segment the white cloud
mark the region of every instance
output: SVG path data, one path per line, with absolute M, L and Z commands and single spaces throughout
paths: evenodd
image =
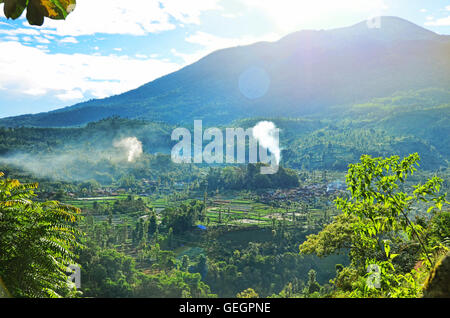
M 107 56 L 99 55 L 94 56 L 83 54 L 51 54 L 37 48 L 26 46 L 18 42 L 0 42 L 0 86 L 10 94 L 37 96 L 54 96 L 64 102 L 70 101 L 75 102 L 87 97 L 102 98 L 127 91 L 173 71 L 177 70 L 180 66 L 176 64 L 155 59 L 140 60 L 124 56 L 111 55 Z
M 189 36 L 185 39 L 188 43 L 198 44 L 207 48 L 207 49 L 214 50 L 222 49 L 224 48 L 251 44 L 260 41 L 274 41 L 280 38 L 278 35 L 274 33 L 266 34 L 262 36 L 245 36 L 237 38 L 229 38 L 217 36 L 209 33 L 199 31 L 194 34 Z
M 426 22 L 425 25 L 428 26 L 450 26 L 450 16 L 444 18 L 442 18 L 432 21 Z
M 237 14 L 231 13 L 225 13 L 221 15 L 223 16 L 222 17 L 229 19 L 235 19 L 240 16 L 242 16 Z
M 49 46 L 43 45 L 36 45 L 36 49 L 37 48 L 45 52 L 49 52 L 48 47 Z
M 183 65 L 188 65 L 193 63 L 199 60 L 209 53 L 208 52 L 208 51 L 203 50 L 194 52 L 195 53 L 184 53 L 180 52 L 174 48 L 171 51 L 172 54 L 177 57 L 181 58 L 183 61 Z
M 72 90 L 65 91 L 62 93 L 54 95 L 60 100 L 63 101 L 71 101 L 83 99 L 83 94 L 79 89 L 76 89 Z
M 425 23 L 426 26 L 450 26 L 450 16 L 447 16 L 447 17 L 436 19 L 430 19 L 427 17 L 428 22 Z M 450 5 L 449 5 L 445 7 L 443 11 L 450 11 Z
M 339 24 L 348 22 L 348 20 L 356 17 L 364 19 L 368 19 L 375 16 L 381 16 L 388 7 L 384 0 L 312 0 L 249 0 L 237 0 L 251 9 L 259 10 L 278 28 L 280 32 L 290 32 L 297 31 L 301 29 L 314 27 L 317 25 L 323 25 L 324 21 L 328 21 L 331 27 L 335 27 Z
M 196 24 L 200 24 L 200 17 L 203 12 L 213 10 L 220 10 L 221 8 L 218 4 L 221 0 L 195 0 L 191 1 L 181 0 L 92 0 L 78 0 L 75 11 L 69 15 L 65 21 L 59 21 L 47 19 L 43 27 L 48 32 L 63 36 L 69 36 L 92 35 L 101 33 L 106 34 L 119 34 L 142 35 L 176 29 L 175 23 Z
M 74 37 L 65 37 L 61 39 L 60 42 L 63 43 L 70 43 L 77 44 L 78 42 L 78 40 Z
M 175 56 L 182 58 L 186 65 L 191 64 L 214 51 L 226 48 L 239 46 L 252 44 L 261 41 L 275 41 L 279 39 L 279 35 L 275 33 L 271 33 L 260 36 L 246 36 L 235 38 L 220 37 L 209 33 L 199 31 L 184 39 L 191 44 L 196 44 L 202 46 L 203 48 L 191 54 L 182 53 L 175 49 L 171 49 L 171 53 Z
M 191 1 L 183 0 L 164 0 L 159 2 L 162 2 L 164 12 L 166 13 L 178 21 L 185 24 L 200 24 L 200 18 L 201 14 L 205 11 L 220 10 L 224 10 L 219 4 L 220 0 L 189 0 Z
M 19 41 L 19 37 L 15 36 L 5 36 L 4 39 L 10 41 Z
M 0 34 L 3 34 L 11 36 L 20 35 L 33 35 L 37 36 L 41 34 L 40 33 L 39 31 L 35 29 L 25 28 L 18 28 L 16 29 L 0 29 Z
M 34 36 L 35 41 L 39 42 L 37 43 L 45 44 L 49 44 L 50 42 L 49 40 L 43 37 L 37 37 L 39 36 L 35 37 Z

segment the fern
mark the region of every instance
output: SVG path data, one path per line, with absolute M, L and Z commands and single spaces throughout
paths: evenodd
M 79 209 L 55 201 L 43 202 L 37 202 L 33 201 L 38 184 L 22 184 L 17 180 L 4 178 L 4 174 L 0 172 L 0 276 L 10 293 L 17 297 L 57 297 L 68 292 L 70 288 L 68 284 L 67 267 L 76 263 L 76 256 L 73 251 L 82 247 L 78 240 L 83 234 L 76 226 L 82 217 Z

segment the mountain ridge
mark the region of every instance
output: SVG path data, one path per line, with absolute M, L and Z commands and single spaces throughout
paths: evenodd
M 143 119 L 178 124 L 185 124 L 195 119 L 202 119 L 208 124 L 223 124 L 241 118 L 283 115 L 297 117 L 320 113 L 332 106 L 359 103 L 375 98 L 388 96 L 398 91 L 450 86 L 450 37 L 440 35 L 398 17 L 380 17 L 381 28 L 369 28 L 366 22 L 361 22 L 349 27 L 329 30 L 304 30 L 290 34 L 275 42 L 259 42 L 249 45 L 223 49 L 213 52 L 195 63 L 125 93 L 102 99 L 88 101 L 46 113 L 11 117 L 0 119 L 1 126 L 71 127 L 113 116 Z M 262 89 L 261 77 L 267 77 L 268 87 L 261 98 L 247 98 L 245 90 L 251 93 Z M 251 74 L 244 79 L 249 69 Z

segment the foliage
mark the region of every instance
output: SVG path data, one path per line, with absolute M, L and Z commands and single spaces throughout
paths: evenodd
M 319 292 L 321 287 L 320 286 L 317 282 L 316 279 L 316 271 L 312 269 L 308 272 L 308 281 L 306 289 L 307 294 L 313 294 Z
M 330 255 L 342 249 L 347 249 L 358 246 L 358 241 L 355 236 L 353 228 L 356 222 L 356 216 L 342 214 L 340 215 L 336 216 L 334 221 L 328 225 L 326 225 L 322 231 L 318 234 L 309 235 L 304 243 L 300 247 L 300 252 L 303 254 L 315 254 L 320 257 Z
M 163 223 L 168 229 L 172 228 L 175 234 L 180 234 L 185 232 L 193 228 L 198 221 L 202 219 L 202 213 L 204 210 L 204 206 L 202 202 L 197 200 L 192 200 L 188 203 L 184 203 L 176 207 L 170 207 L 165 210 Z
M 4 13 L 7 18 L 16 19 L 20 17 L 25 9 L 27 9 L 26 18 L 31 25 L 41 26 L 44 22 L 44 17 L 57 20 L 65 19 L 75 8 L 76 4 L 76 0 L 0 0 L 0 3 L 4 3 Z
M 156 298 L 212 298 L 216 296 L 211 293 L 209 288 L 205 283 L 201 281 L 201 277 L 199 273 L 193 274 L 176 270 L 167 274 L 147 275 L 141 275 L 141 282 L 135 292 L 135 297 Z
M 350 165 L 347 177 L 347 184 L 352 198 L 336 198 L 336 206 L 345 213 L 317 235 L 310 236 L 300 247 L 301 253 L 315 253 L 321 256 L 329 254 L 343 247 L 350 247 L 351 265 L 349 269 L 341 269 L 333 283 L 342 291 L 348 291 L 352 297 L 417 297 L 421 292 L 424 275 L 432 266 L 438 250 L 446 249 L 438 235 L 429 233 L 426 229 L 429 225 L 432 233 L 436 231 L 432 224 L 437 222 L 441 224 L 444 216 L 441 211 L 446 202 L 446 194 L 440 194 L 442 179 L 435 176 L 424 183 L 414 186 L 409 193 L 404 191 L 406 180 L 415 172 L 420 158 L 416 153 L 401 160 L 396 156 L 388 158 L 373 158 L 369 156 L 363 156 L 360 163 Z M 412 269 L 395 260 L 402 259 L 411 245 L 418 245 L 420 253 L 413 254 L 416 263 L 420 261 L 420 267 Z M 419 207 L 429 212 L 436 210 L 439 215 L 430 221 L 412 220 L 413 211 Z M 378 286 L 374 287 L 368 283 L 375 275 L 368 269 L 377 268 Z M 348 224 L 341 223 L 344 218 L 352 218 Z M 419 223 L 425 223 L 425 228 Z
M 146 274 L 136 269 L 136 261 L 131 257 L 112 249 L 101 249 L 90 241 L 89 248 L 82 252 L 80 257 L 80 261 L 83 266 L 82 270 L 84 295 L 90 297 L 123 298 L 129 297 L 148 298 L 170 298 L 193 297 L 197 298 L 206 297 L 215 297 L 210 292 L 209 287 L 201 281 L 201 276 L 198 274 L 193 274 L 173 268 L 164 267 L 162 263 L 157 266 L 161 269 L 154 273 Z M 175 262 L 172 255 L 172 261 L 166 260 L 165 263 L 171 262 Z
M 259 298 L 259 296 L 253 289 L 249 288 L 239 293 L 238 293 L 236 297 L 239 298 L 248 298 L 246 299 L 255 298 Z
M 411 211 L 414 205 L 420 202 L 433 203 L 426 212 L 429 212 L 436 208 L 441 211 L 443 204 L 448 202 L 445 200 L 446 194 L 439 195 L 440 188 L 443 180 L 437 177 L 430 179 L 424 184 L 415 186 L 412 195 L 399 191 L 400 184 L 405 182 L 409 175 L 414 173 L 420 159 L 416 153 L 400 161 L 398 156 L 384 159 L 380 158 L 373 159 L 369 156 L 363 156 L 358 164 L 350 165 L 347 177 L 347 184 L 352 196 L 351 200 L 340 198 L 336 199 L 336 206 L 346 214 L 357 216 L 360 222 L 356 224 L 355 229 L 362 244 L 362 248 L 384 252 L 383 259 L 387 261 L 397 256 L 390 253 L 390 240 L 383 239 L 383 234 L 404 232 L 409 240 L 416 239 L 421 246 L 423 256 L 431 262 L 429 256 L 430 252 L 422 240 L 424 232 L 423 227 L 410 220 Z
M 218 168 L 214 169 L 210 169 L 207 177 L 208 187 L 210 189 L 217 189 L 240 190 L 246 189 L 249 190 L 275 188 L 279 188 L 284 189 L 298 187 L 299 183 L 298 177 L 294 171 L 280 166 L 276 174 L 270 175 L 262 175 L 260 172 L 260 164 L 248 164 L 247 166 Z
M 80 247 L 79 238 L 82 234 L 76 226 L 81 217 L 78 209 L 55 201 L 41 202 L 32 201 L 35 197 L 34 190 L 39 186 L 35 184 L 22 184 L 17 180 L 4 178 L 1 172 L 0 178 L 0 275 L 12 295 L 19 297 L 56 297 L 70 294 L 71 289 L 68 284 L 67 267 L 76 263 L 76 257 L 74 250 Z
M 89 244 L 89 248 L 82 252 L 80 256 L 80 263 L 82 264 L 83 290 L 86 297 L 105 297 L 109 298 L 120 297 L 132 297 L 132 287 L 136 279 L 135 261 L 130 257 L 125 256 L 115 250 L 107 249 L 101 250 Z

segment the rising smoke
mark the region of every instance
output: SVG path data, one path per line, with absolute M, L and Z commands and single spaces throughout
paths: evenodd
M 142 142 L 141 142 L 135 137 L 128 137 L 130 138 L 125 138 L 114 142 L 114 147 L 123 149 L 127 154 L 127 158 L 128 162 L 133 162 L 141 156 L 143 152 Z
M 92 145 L 87 147 L 82 144 L 72 144 L 53 150 L 52 153 L 17 153 L 4 156 L 0 156 L 0 165 L 4 165 L 18 168 L 31 173 L 35 176 L 49 178 L 54 180 L 73 181 L 80 181 L 94 179 L 98 176 L 97 172 L 106 171 L 114 165 L 123 166 L 123 162 L 128 162 L 134 166 L 136 161 L 143 153 L 143 144 L 135 137 L 128 137 L 113 141 Z
M 273 122 L 266 121 L 262 121 L 257 124 L 253 129 L 253 136 L 259 143 L 263 147 L 267 149 L 275 156 L 276 164 L 279 165 L 281 158 L 281 151 L 279 145 L 279 139 L 277 133 L 278 130 L 276 126 Z

